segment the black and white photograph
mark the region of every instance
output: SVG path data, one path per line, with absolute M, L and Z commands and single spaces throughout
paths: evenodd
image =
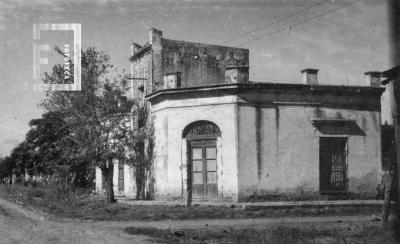
M 46 0 L 0 0 L 0 244 L 118 243 L 263 244 L 394 244 L 400 242 L 400 0 Z

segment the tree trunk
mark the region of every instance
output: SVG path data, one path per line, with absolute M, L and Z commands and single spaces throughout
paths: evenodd
M 13 175 L 11 171 L 10 171 L 8 175 L 9 179 L 8 180 L 8 184 L 11 185 L 12 185 L 13 181 Z
M 146 180 L 145 169 L 142 161 L 136 168 L 136 182 L 137 190 L 136 199 L 139 200 L 144 200 L 145 198 L 145 190 Z
M 109 203 L 113 203 L 116 202 L 113 187 L 113 181 L 114 165 L 111 163 L 109 163 L 108 166 L 102 169 L 103 178 L 105 179 L 105 186 L 107 202 Z
M 390 200 L 391 194 L 392 178 L 393 178 L 390 172 L 386 172 L 384 176 L 384 200 L 383 209 L 382 224 L 383 226 L 387 225 L 389 219 L 390 209 Z

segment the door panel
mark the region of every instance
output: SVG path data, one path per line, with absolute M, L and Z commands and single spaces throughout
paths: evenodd
M 198 172 L 202 172 L 203 170 L 203 161 L 201 160 L 193 160 L 193 172 L 200 171 Z
M 217 166 L 216 164 L 216 160 L 212 159 L 214 160 L 207 160 L 207 171 L 216 171 Z
M 347 192 L 347 160 L 346 152 L 347 138 L 337 137 L 321 137 L 320 140 L 320 189 L 321 193 L 332 194 L 339 193 L 343 193 Z
M 207 147 L 206 150 L 206 158 L 209 159 L 215 159 L 216 157 L 216 147 Z
M 193 160 L 198 159 L 202 160 L 203 156 L 202 158 L 202 148 L 193 148 L 192 151 L 192 158 Z
M 192 198 L 195 199 L 203 198 L 204 192 L 204 187 L 203 189 L 204 182 L 203 169 L 202 148 L 200 147 L 193 147 L 191 151 L 192 159 Z
M 201 140 L 197 141 L 191 141 L 191 153 L 192 175 L 192 199 L 205 200 L 212 199 L 217 197 L 217 179 L 216 144 L 215 140 Z
M 194 186 L 196 184 L 202 184 L 200 185 L 204 184 L 203 179 L 203 174 L 202 172 L 198 173 L 197 172 L 193 172 L 193 182 Z
M 217 182 L 217 177 L 216 172 L 207 172 L 207 183 L 210 184 L 214 183 L 215 185 Z

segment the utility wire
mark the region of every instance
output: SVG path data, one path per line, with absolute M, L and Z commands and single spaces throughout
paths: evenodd
M 265 35 L 260 36 L 245 42 L 235 45 L 238 47 L 249 43 L 254 41 L 262 39 L 266 37 L 271 36 L 278 33 L 291 28 L 302 24 L 320 17 L 331 13 L 336 11 L 340 9 L 351 5 L 357 2 L 362 1 L 360 0 L 356 0 L 354 1 L 353 1 L 330 10 L 318 15 L 308 18 L 302 21 L 286 27 L 281 28 L 276 31 L 268 33 Z
M 299 11 L 295 12 L 277 20 L 275 20 L 257 28 L 253 29 L 241 34 L 224 41 L 220 44 L 224 44 L 235 40 L 245 36 L 249 34 L 253 34 L 253 33 L 268 27 L 278 23 L 284 20 L 292 17 L 307 11 L 318 6 L 330 1 L 332 0 L 325 0 L 320 2 L 319 2 L 303 9 Z

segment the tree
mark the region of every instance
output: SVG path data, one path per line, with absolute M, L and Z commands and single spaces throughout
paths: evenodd
M 31 175 L 33 175 L 34 171 L 33 172 L 34 164 L 34 160 L 36 152 L 35 151 L 33 145 L 26 141 L 22 141 L 18 146 L 13 149 L 10 156 L 14 162 L 15 164 L 14 169 L 13 167 L 13 172 L 17 177 L 16 181 L 19 182 L 23 181 L 24 178 L 26 174 Z
M 3 179 L 8 179 L 8 183 L 11 184 L 12 182 L 12 171 L 15 166 L 15 162 L 11 157 L 7 156 L 6 157 L 0 160 L 0 178 Z
M 93 48 L 90 48 L 82 53 L 81 75 L 82 90 L 78 92 L 60 91 L 48 91 L 42 105 L 46 110 L 63 114 L 65 122 L 69 125 L 70 135 L 65 139 L 78 146 L 72 147 L 63 151 L 63 157 L 78 162 L 89 162 L 92 168 L 96 167 L 100 168 L 104 177 L 107 197 L 108 202 L 115 202 L 113 188 L 113 163 L 117 161 L 122 162 L 132 162 L 134 153 L 133 145 L 135 145 L 136 138 L 131 127 L 131 120 L 134 112 L 132 109 L 134 101 L 128 100 L 124 95 L 127 90 L 127 75 L 117 73 L 111 64 L 108 55 Z M 59 84 L 64 82 L 63 67 L 59 65 L 54 66 L 51 74 L 45 73 L 44 82 L 48 84 Z
M 31 128 L 26 135 L 26 141 L 34 145 L 36 156 L 33 164 L 35 175 L 45 175 L 53 183 L 61 184 L 65 186 L 70 185 L 85 187 L 91 185 L 93 178 L 87 176 L 91 176 L 90 171 L 89 162 L 85 161 L 79 161 L 79 159 L 72 157 L 77 150 L 79 146 L 71 137 L 71 129 L 68 123 L 66 123 L 64 113 L 50 111 L 42 115 L 42 118 L 31 120 L 29 124 Z

